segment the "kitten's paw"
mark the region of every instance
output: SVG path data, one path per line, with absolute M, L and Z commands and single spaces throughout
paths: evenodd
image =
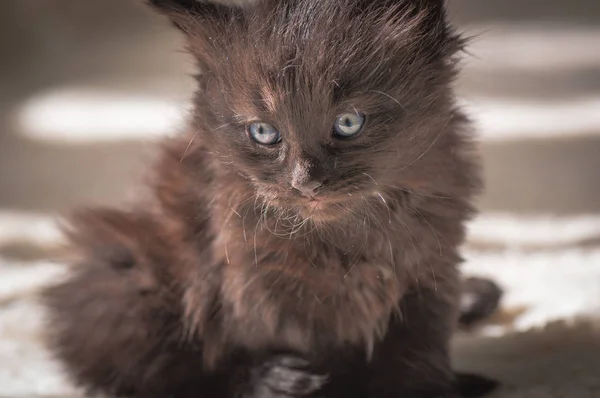
M 381 391 L 377 394 L 369 396 L 371 398 L 391 397 L 398 398 L 482 398 L 496 389 L 499 384 L 497 381 L 479 375 L 467 373 L 456 373 L 454 383 L 444 388 L 430 388 L 426 386 L 419 388 L 401 389 L 394 391 Z
M 282 355 L 271 358 L 258 369 L 255 377 L 254 396 L 264 398 L 305 397 L 315 393 L 321 389 L 327 380 L 327 376 L 314 373 L 310 368 L 310 364 L 304 359 L 292 356 Z
M 479 375 L 466 373 L 456 373 L 456 385 L 461 397 L 466 398 L 478 398 L 486 395 L 498 388 L 499 382 Z
M 482 320 L 494 313 L 498 307 L 503 294 L 502 290 L 494 281 L 482 278 L 471 277 L 465 280 L 463 284 L 463 290 L 461 298 L 459 323 L 467 327 L 478 321 Z

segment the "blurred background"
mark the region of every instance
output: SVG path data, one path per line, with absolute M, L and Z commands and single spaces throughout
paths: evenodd
M 52 218 L 73 206 L 118 203 L 126 200 L 152 152 L 152 143 L 163 135 L 176 133 L 184 124 L 188 99 L 193 89 L 191 60 L 182 51 L 182 37 L 161 17 L 151 13 L 134 0 L 4 0 L 0 2 L 0 254 L 0 397 L 58 394 L 68 390 L 57 369 L 40 346 L 41 314 L 35 303 L 35 292 L 64 271 L 60 261 L 51 260 L 60 239 Z M 582 317 L 600 319 L 600 3 L 596 0 L 448 0 L 451 20 L 473 40 L 464 61 L 464 72 L 457 84 L 458 93 L 477 125 L 483 153 L 487 190 L 480 200 L 482 215 L 471 223 L 468 244 L 464 247 L 466 272 L 495 278 L 507 292 L 501 313 L 478 331 L 480 338 L 500 337 L 546 326 L 551 322 Z M 490 359 L 466 357 L 461 363 L 468 367 L 477 361 L 521 388 L 532 383 L 532 372 L 495 368 Z M 599 335 L 589 340 L 577 334 L 585 352 L 598 348 Z M 503 352 L 522 353 L 524 349 L 506 345 Z M 570 340 L 559 333 L 559 341 Z M 571 353 L 581 349 L 568 346 Z

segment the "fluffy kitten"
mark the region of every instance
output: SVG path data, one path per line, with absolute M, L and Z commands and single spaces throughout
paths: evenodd
M 201 69 L 192 121 L 188 133 L 166 142 L 148 183 L 152 196 L 132 210 L 97 209 L 73 215 L 68 233 L 78 253 L 70 279 L 46 291 L 52 346 L 76 382 L 94 392 L 141 397 L 276 397 L 299 396 L 392 398 L 453 398 L 459 395 L 448 357 L 448 342 L 458 317 L 460 282 L 457 268 L 465 221 L 474 213 L 470 201 L 480 186 L 477 161 L 471 142 L 467 118 L 458 110 L 451 87 L 462 40 L 447 24 L 442 0 L 263 0 L 234 7 L 189 0 L 152 0 L 152 5 L 168 16 L 188 37 L 189 49 Z

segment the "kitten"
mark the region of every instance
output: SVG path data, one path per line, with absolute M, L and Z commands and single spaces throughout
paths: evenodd
M 480 190 L 479 165 L 469 133 L 469 121 L 457 107 L 451 85 L 457 73 L 456 57 L 464 42 L 447 24 L 443 0 L 262 0 L 234 7 L 190 0 L 150 0 L 185 34 L 200 71 L 189 132 L 165 142 L 148 180 L 151 196 L 132 209 L 96 209 L 73 214 L 67 232 L 77 252 L 71 278 L 45 292 L 52 348 L 77 383 L 94 392 L 140 397 L 289 397 L 293 396 L 454 398 L 460 395 L 448 355 L 448 342 L 458 317 L 460 287 L 458 246 L 464 241 L 464 222 L 473 215 L 472 197 Z

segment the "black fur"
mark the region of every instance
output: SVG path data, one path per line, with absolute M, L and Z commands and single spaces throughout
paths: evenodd
M 456 58 L 464 42 L 447 23 L 441 1 L 413 0 L 264 0 L 230 7 L 188 0 L 152 0 L 151 4 L 169 17 L 187 36 L 189 50 L 199 63 L 198 88 L 189 130 L 163 143 L 158 160 L 149 170 L 148 195 L 132 208 L 86 210 L 72 217 L 68 232 L 76 254 L 70 279 L 46 291 L 51 346 L 75 382 L 91 391 L 138 398 L 324 397 L 329 398 L 458 398 L 461 392 L 450 363 L 448 344 L 458 320 L 461 280 L 458 270 L 465 223 L 474 213 L 473 198 L 480 190 L 479 163 L 471 141 L 469 120 L 457 106 L 451 86 L 457 72 Z M 365 114 L 366 123 L 357 137 L 341 140 L 332 133 L 335 117 L 350 112 Z M 278 145 L 262 146 L 249 138 L 248 125 L 260 121 L 277 127 L 283 137 Z M 319 186 L 309 198 L 298 190 L 297 181 Z

